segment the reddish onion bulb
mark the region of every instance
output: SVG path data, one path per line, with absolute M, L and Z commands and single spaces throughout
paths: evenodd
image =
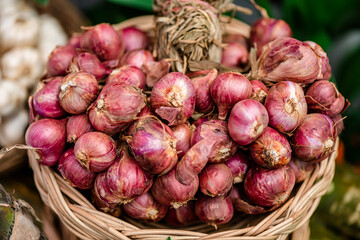
M 159 221 L 165 217 L 168 211 L 169 207 L 161 204 L 156 201 L 149 192 L 147 192 L 137 197 L 132 201 L 131 202 L 124 205 L 123 209 L 126 214 L 132 218 L 137 219 L 144 220 L 148 222 L 155 222 Z
M 322 160 L 328 157 L 333 150 L 335 143 L 335 129 L 333 121 L 327 116 L 322 114 L 316 113 L 308 114 L 302 125 L 299 126 L 294 133 L 291 139 L 291 143 L 294 154 L 302 160 L 308 162 L 317 162 Z
M 213 197 L 218 196 L 225 196 L 230 190 L 233 184 L 233 176 L 231 171 L 229 167 L 222 163 L 216 164 L 208 164 L 201 172 L 199 176 L 199 184 L 201 192 L 206 195 Z
M 222 64 L 228 67 L 244 67 L 248 64 L 249 58 L 249 54 L 247 48 L 247 46 L 242 44 L 238 42 L 230 42 L 224 47 L 222 51 L 222 55 L 221 64 Z
M 55 165 L 63 152 L 65 146 L 66 132 L 65 125 L 67 120 L 63 119 L 59 120 L 47 118 L 45 118 L 32 123 L 28 128 L 26 132 L 25 137 L 26 144 L 32 147 L 39 148 L 33 151 L 37 160 L 42 164 L 46 166 L 51 166 Z
M 176 209 L 185 204 L 194 197 L 198 189 L 199 185 L 199 179 L 197 175 L 190 185 L 186 185 L 182 184 L 176 180 L 175 175 L 175 169 L 173 169 L 166 174 L 159 177 L 155 180 L 151 190 L 153 197 L 160 203 L 167 206 L 171 206 Z
M 78 33 L 74 33 L 68 41 L 67 44 L 67 46 L 70 46 L 74 48 L 75 49 L 81 48 L 80 47 L 80 43 L 82 35 L 83 34 Z
M 74 58 L 73 58 L 72 62 L 76 67 L 78 69 L 91 74 L 95 77 L 98 81 L 102 79 L 111 72 L 111 70 L 106 68 L 95 55 L 89 52 L 78 52 Z
M 60 158 L 59 161 L 58 165 L 58 169 L 60 173 L 63 177 L 71 186 L 76 187 L 82 189 L 88 189 L 92 187 L 97 173 L 93 173 L 89 171 L 80 164 L 75 157 L 74 150 L 75 149 L 71 148 L 64 152 Z
M 248 157 L 243 151 L 239 150 L 236 153 L 228 159 L 225 163 L 230 169 L 232 173 L 233 178 L 233 182 L 234 184 L 238 183 L 243 182 L 244 179 L 249 167 L 249 162 Z
M 99 172 L 104 170 L 112 164 L 115 159 L 116 155 L 116 144 L 114 140 L 110 137 L 104 133 L 98 132 L 87 132 L 78 138 L 75 144 L 74 149 L 75 155 L 78 161 L 87 169 L 92 172 Z
M 86 114 L 81 114 L 79 115 L 73 115 L 69 117 L 67 123 L 66 127 L 67 137 L 67 142 L 74 143 L 75 143 L 80 136 L 92 130 L 92 127 L 89 121 L 88 115 Z
M 59 99 L 58 95 L 60 91 L 60 84 L 63 77 L 57 77 L 44 80 L 41 88 L 34 94 L 33 99 L 32 106 L 36 113 L 43 117 L 56 118 L 60 118 L 66 115 L 66 113 L 60 105 Z
M 258 214 L 266 212 L 272 210 L 261 206 L 250 203 L 248 198 L 246 196 L 243 189 L 243 185 L 235 185 L 232 189 L 230 193 L 229 197 L 231 200 L 235 209 L 235 210 L 248 214 Z
M 125 51 L 130 51 L 138 49 L 145 49 L 147 48 L 149 44 L 149 40 L 145 32 L 142 31 L 137 28 L 133 27 L 128 27 L 122 29 L 118 31 L 125 48 Z
M 315 168 L 316 164 L 308 162 L 305 162 L 295 157 L 293 158 L 292 158 L 288 165 L 289 165 L 290 169 L 294 172 L 295 176 L 295 182 L 298 183 L 302 182 L 309 177 L 313 169 Z
M 307 112 L 307 106 L 306 101 L 303 90 L 298 84 L 288 81 L 283 81 L 278 83 L 271 87 L 268 93 L 264 106 L 265 106 L 269 116 L 269 125 L 275 128 L 281 132 L 290 132 L 297 128 L 304 120 L 306 116 Z
M 164 59 L 159 60 L 161 61 L 148 61 L 144 63 L 143 62 L 142 68 L 146 76 L 146 86 L 150 88 L 153 88 L 158 81 L 164 76 L 169 73 L 170 67 L 170 63 Z
M 140 111 L 140 112 L 137 117 L 140 118 L 142 118 L 146 116 L 155 116 L 155 113 L 153 112 L 151 107 L 147 105 Z
M 267 112 L 265 108 L 262 104 L 255 100 L 250 99 L 246 99 L 237 103 L 233 108 L 230 114 L 228 125 L 229 133 L 232 139 L 236 142 L 241 145 L 247 145 L 251 143 L 258 137 L 259 137 L 267 126 L 269 121 L 269 117 Z
M 218 108 L 219 116 L 219 120 L 225 120 L 228 113 L 233 106 L 238 102 L 242 100 L 250 97 L 252 92 L 252 88 L 249 80 L 240 73 L 231 72 L 227 72 L 218 75 L 212 83 L 210 87 L 210 92 L 212 97 Z
M 268 90 L 266 86 L 261 81 L 257 80 L 251 80 L 250 82 L 252 86 L 252 93 L 250 97 L 250 99 L 253 99 L 259 101 L 260 103 L 264 103 L 268 93 Z
M 50 77 L 59 76 L 63 76 L 67 74 L 67 70 L 69 69 L 71 62 L 76 53 L 75 49 L 71 46 L 57 46 L 51 53 L 48 58 L 46 69 L 47 69 L 47 76 Z
M 81 48 L 90 50 L 92 52 L 102 61 L 111 60 L 119 58 L 122 54 L 124 49 L 123 44 L 116 30 L 110 25 L 105 23 L 102 23 L 97 25 L 84 28 L 86 30 L 81 38 L 80 43 Z
M 207 223 L 213 225 L 217 229 L 217 225 L 224 224 L 228 222 L 232 219 L 234 212 L 234 208 L 230 198 L 225 198 L 222 196 L 215 197 L 201 196 L 195 203 L 195 213 L 200 220 Z
M 63 109 L 69 113 L 74 114 L 80 114 L 85 112 L 89 106 L 96 98 L 99 90 L 99 86 L 97 81 L 94 76 L 85 72 L 81 71 L 79 72 L 71 73 L 64 77 L 61 82 L 59 96 L 60 104 Z
M 150 62 L 154 62 L 155 60 L 151 53 L 152 52 L 150 52 L 146 50 L 141 49 L 137 50 L 134 50 L 126 53 L 121 57 L 120 62 L 120 66 L 129 65 L 137 67 L 141 69 L 143 65 L 148 63 Z
M 128 85 L 137 87 L 141 89 L 145 89 L 145 76 L 142 70 L 134 66 L 126 65 L 125 66 L 113 70 L 107 79 L 106 84 L 117 83 L 122 83 Z
M 173 133 L 176 140 L 176 149 L 178 153 L 178 157 L 180 158 L 185 155 L 186 152 L 190 149 L 191 145 L 191 138 L 192 132 L 190 127 L 189 124 L 185 123 L 174 126 L 172 126 L 171 129 Z
M 321 47 L 321 46 L 316 43 L 312 41 L 307 41 L 303 42 L 309 44 L 312 49 L 317 56 L 320 64 L 320 70 L 318 78 L 319 79 L 329 80 L 331 77 L 331 68 L 328 57 L 326 53 Z
M 306 92 L 306 100 L 310 112 L 315 112 L 325 114 L 330 117 L 334 117 L 340 114 L 343 110 L 345 106 L 345 99 L 337 89 L 334 83 L 330 82 L 327 80 L 319 80 L 310 85 L 310 86 Z
M 194 201 L 189 201 L 184 205 L 176 209 L 174 208 L 170 208 L 164 220 L 165 221 L 167 225 L 176 226 L 185 226 L 193 223 L 197 218 L 194 207 L 195 206 Z
M 290 161 L 291 157 L 291 147 L 286 137 L 280 133 L 276 130 L 268 126 L 264 131 L 261 136 L 256 139 L 253 143 L 251 143 L 249 148 L 251 156 L 255 163 L 262 167 L 267 168 L 278 168 L 285 165 Z
M 288 198 L 295 184 L 295 175 L 291 169 L 287 165 L 276 169 L 266 169 L 258 166 L 250 169 L 245 178 L 244 185 L 244 190 L 246 195 L 251 202 L 261 206 L 268 207 L 278 206 L 284 203 Z
M 217 76 L 218 72 L 216 69 L 212 69 L 205 73 L 205 75 L 201 76 L 197 76 L 191 79 L 192 82 L 194 86 L 196 92 L 195 111 L 203 113 L 207 113 L 213 110 L 215 105 L 210 93 L 210 87 L 212 83 Z
M 196 94 L 194 86 L 190 79 L 185 75 L 181 73 L 177 72 L 171 72 L 160 79 L 153 88 L 151 94 L 150 98 L 151 104 L 156 113 L 163 119 L 169 122 L 169 126 L 185 123 L 190 116 L 194 113 L 195 107 L 195 102 Z

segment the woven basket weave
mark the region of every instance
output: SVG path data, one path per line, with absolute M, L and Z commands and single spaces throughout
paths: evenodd
M 268 213 L 257 215 L 246 215 L 235 213 L 234 218 L 227 224 L 218 226 L 217 230 L 207 224 L 201 223 L 187 227 L 174 229 L 158 223 L 143 223 L 123 216 L 119 219 L 98 210 L 76 189 L 72 187 L 57 173 L 53 169 L 39 164 L 32 152 L 28 150 L 29 161 L 34 173 L 35 183 L 45 204 L 50 207 L 70 231 L 80 238 L 85 239 L 143 239 L 154 240 L 171 238 L 171 240 L 202 239 L 220 239 L 224 240 L 241 239 L 252 239 L 257 240 L 264 239 L 287 239 L 291 233 L 303 226 L 309 219 L 317 207 L 321 198 L 326 192 L 333 178 L 335 169 L 335 159 L 337 155 L 339 139 L 337 139 L 333 153 L 326 159 L 317 164 L 309 178 L 295 188 L 292 195 L 284 205 L 278 209 Z M 129 20 L 114 26 L 118 29 L 130 26 L 134 26 L 147 31 L 152 30 L 154 20 L 152 16 L 144 16 Z M 224 33 L 240 33 L 248 37 L 250 28 L 248 25 L 236 20 L 229 21 L 224 17 L 225 24 Z

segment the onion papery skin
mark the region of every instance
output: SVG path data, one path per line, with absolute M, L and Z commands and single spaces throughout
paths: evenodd
M 234 209 L 240 212 L 248 214 L 258 214 L 266 212 L 271 210 L 271 209 L 261 206 L 250 203 L 244 192 L 243 185 L 234 185 L 230 193 L 229 197 L 233 203 Z
M 283 81 L 276 84 L 272 87 L 270 89 L 264 105 L 266 107 L 269 117 L 269 125 L 275 128 L 281 132 L 290 132 L 296 129 L 304 120 L 307 114 L 307 106 L 305 97 L 303 89 L 297 84 L 293 82 L 287 81 Z
M 74 150 L 73 148 L 70 148 L 63 153 L 59 160 L 58 167 L 58 169 L 63 178 L 73 187 L 76 187 L 82 189 L 90 189 L 93 185 L 96 175 L 96 173 L 93 173 L 89 171 L 80 164 L 75 157 Z
M 143 65 L 148 63 L 150 62 L 154 62 L 155 60 L 150 51 L 142 49 L 137 49 L 139 50 L 134 50 L 126 53 L 121 57 L 120 62 L 120 66 L 129 65 L 137 67 L 140 69 L 142 69 Z
M 57 119 L 44 118 L 32 123 L 28 128 L 25 134 L 25 140 L 27 145 L 36 148 L 33 152 L 37 160 L 43 165 L 47 166 L 51 166 L 55 165 L 58 161 L 65 147 L 66 133 L 66 129 L 65 127 L 66 123 L 66 119 L 55 120 Z
M 163 77 L 157 82 L 153 88 L 151 93 L 150 100 L 152 106 L 156 113 L 163 119 L 169 122 L 169 126 L 185 123 L 191 116 L 194 112 L 195 108 L 195 104 L 196 94 L 194 86 L 190 79 L 185 75 L 181 73 L 177 72 L 171 72 Z
M 323 160 L 328 157 L 333 150 L 335 143 L 336 132 L 333 121 L 327 116 L 322 114 L 317 113 L 308 114 L 308 115 L 302 124 L 296 130 L 291 138 L 291 143 L 294 154 L 299 158 L 304 161 L 309 162 L 317 162 Z
M 173 133 L 176 140 L 176 147 L 178 158 L 180 158 L 185 155 L 186 152 L 190 149 L 191 145 L 191 141 L 192 131 L 190 125 L 187 123 L 183 123 L 185 124 L 181 124 L 174 126 L 172 126 L 171 129 Z
M 118 31 L 125 48 L 125 51 L 130 51 L 138 49 L 145 49 L 147 48 L 149 44 L 149 40 L 145 32 L 144 32 L 137 28 L 133 27 L 127 27 Z
M 249 149 L 252 159 L 257 164 L 262 167 L 267 168 L 278 168 L 287 164 L 288 164 L 291 159 L 291 152 L 292 152 L 290 144 L 286 137 L 276 130 L 268 126 L 264 131 L 261 136 L 257 138 L 254 142 L 250 144 Z
M 227 72 L 218 75 L 211 84 L 210 88 L 210 92 L 213 99 L 217 106 L 219 114 L 218 118 L 221 120 L 225 120 L 228 113 L 233 106 L 238 102 L 242 100 L 250 97 L 252 92 L 252 88 L 249 80 L 240 73 L 231 72 Z
M 309 177 L 311 173 L 316 166 L 316 164 L 314 163 L 305 162 L 295 157 L 294 156 L 288 164 L 290 168 L 294 173 L 295 175 L 295 182 L 298 183 L 302 182 Z
M 73 115 L 69 117 L 67 123 L 66 127 L 67 137 L 67 142 L 74 143 L 76 142 L 79 137 L 85 133 L 92 131 L 92 127 L 91 125 L 87 114 L 81 114 L 79 115 Z
M 233 178 L 233 182 L 234 184 L 238 183 L 243 182 L 243 181 L 248 170 L 250 166 L 249 158 L 245 152 L 239 149 L 238 149 L 236 153 L 228 159 L 225 163 L 230 169 L 232 173 Z
M 309 44 L 312 49 L 317 56 L 320 64 L 320 72 L 318 76 L 318 80 L 319 79 L 329 80 L 331 77 L 331 68 L 328 57 L 326 53 L 321 47 L 321 46 L 316 43 L 312 41 L 306 41 L 303 43 L 305 43 Z
M 229 167 L 222 163 L 216 164 L 208 164 L 201 172 L 199 176 L 200 189 L 203 194 L 213 197 L 218 196 L 226 196 L 230 190 L 233 184 L 233 178 L 232 173 Z
M 268 90 L 264 83 L 258 80 L 251 80 L 250 82 L 252 86 L 252 93 L 250 97 L 250 99 L 253 99 L 258 101 L 263 104 L 264 103 L 268 93 Z
M 170 69 L 170 63 L 164 59 L 159 60 L 161 61 L 148 61 L 144 63 L 143 62 L 142 69 L 146 76 L 146 86 L 150 88 L 153 88 L 158 81 L 164 76 L 169 73 Z
M 81 48 L 80 47 L 80 43 L 82 35 L 83 34 L 77 33 L 73 33 L 69 40 L 68 39 L 67 46 L 70 46 L 74 48 L 75 49 Z
M 167 215 L 165 217 L 164 221 L 165 221 L 167 225 L 174 226 L 186 226 L 191 224 L 195 221 L 197 220 L 197 216 L 195 215 L 195 211 L 194 207 L 195 205 L 195 201 L 188 201 L 187 204 L 183 205 L 177 209 L 173 208 L 169 208 Z
M 81 51 L 75 55 L 75 56 L 72 61 L 72 62 L 77 68 L 78 69 L 91 74 L 99 81 L 100 81 L 108 75 L 111 71 L 111 70 L 106 68 L 97 57 L 97 56 L 89 52 Z
M 267 169 L 256 166 L 250 169 L 245 178 L 244 185 L 244 190 L 247 197 L 249 198 L 250 202 L 264 207 L 274 207 L 279 206 L 285 202 L 288 199 L 295 184 L 295 175 L 291 169 L 287 165 L 276 169 Z
M 242 44 L 238 42 L 230 42 L 224 47 L 222 51 L 222 55 L 221 64 L 226 66 L 229 67 L 244 67 L 248 64 L 249 60 L 249 53 L 247 49 L 247 46 Z
M 257 101 L 252 99 L 246 99 L 237 103 L 233 108 L 230 114 L 228 124 L 229 133 L 232 139 L 236 142 L 241 145 L 247 145 L 251 143 L 258 137 L 259 137 L 267 126 L 269 121 L 269 117 L 267 111 L 263 105 Z
M 334 122 L 335 130 L 335 136 L 339 136 L 344 129 L 345 128 L 344 125 L 343 117 L 340 114 L 332 118 L 333 122 Z
M 71 46 L 57 46 L 51 53 L 48 58 L 46 69 L 47 69 L 47 77 L 64 76 L 67 74 L 67 70 L 69 69 L 71 62 L 76 53 L 75 49 Z
M 145 76 L 142 70 L 134 66 L 126 65 L 125 66 L 113 70 L 109 76 L 108 76 L 106 84 L 116 83 L 120 84 L 121 83 L 132 86 L 137 87 L 141 89 L 145 89 Z

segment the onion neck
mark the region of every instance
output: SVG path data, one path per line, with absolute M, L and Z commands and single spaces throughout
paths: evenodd
M 295 98 L 290 98 L 289 101 L 288 99 L 284 105 L 284 109 L 286 113 L 290 114 L 294 114 L 296 111 L 298 102 L 297 102 Z

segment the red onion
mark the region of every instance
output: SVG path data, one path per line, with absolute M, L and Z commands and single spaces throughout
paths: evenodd
M 150 62 L 154 62 L 155 60 L 151 53 L 152 52 L 150 52 L 146 50 L 140 49 L 138 50 L 134 50 L 126 53 L 122 56 L 120 60 L 120 64 L 121 66 L 128 65 L 135 66 L 141 69 L 143 65 L 148 63 Z
M 287 37 L 277 38 L 264 47 L 262 52 L 258 60 L 258 67 L 257 78 L 260 80 L 266 80 L 271 82 L 290 81 L 296 82 L 300 84 L 309 84 L 315 81 L 317 78 L 321 69 L 316 55 L 308 44 L 302 42 L 293 38 Z
M 138 163 L 142 168 L 152 174 L 164 174 L 170 171 L 175 165 L 178 159 L 176 149 L 176 140 L 170 128 L 157 119 L 150 117 L 137 120 L 131 128 L 133 129 L 130 137 L 126 138 Z
M 282 81 L 270 88 L 269 92 L 264 105 L 268 111 L 269 119 L 269 125 L 273 127 L 282 132 L 290 132 L 297 128 L 304 120 L 306 116 L 307 112 L 307 106 L 306 101 L 303 90 L 298 84 L 288 81 Z
M 161 61 L 148 61 L 144 63 L 143 62 L 142 68 L 146 76 L 146 85 L 150 88 L 154 87 L 157 82 L 164 76 L 169 73 L 170 67 L 170 63 L 164 59 L 159 60 Z
M 235 185 L 232 189 L 230 193 L 229 197 L 231 200 L 235 209 L 235 210 L 248 214 L 258 214 L 266 212 L 272 210 L 261 206 L 250 203 L 248 198 L 246 196 L 243 189 L 243 185 Z
M 252 88 L 249 80 L 239 73 L 230 72 L 226 72 L 218 75 L 212 83 L 210 87 L 210 92 L 212 97 L 218 108 L 219 116 L 219 120 L 225 120 L 226 117 L 231 108 L 238 102 L 251 96 Z
M 312 41 L 307 41 L 303 42 L 309 44 L 312 49 L 317 56 L 320 63 L 320 72 L 318 78 L 319 79 L 329 80 L 331 77 L 331 68 L 328 57 L 324 50 L 321 47 L 321 46 L 316 43 Z
M 138 118 L 142 118 L 146 116 L 155 116 L 155 113 L 153 112 L 151 107 L 147 105 L 143 108 L 142 109 L 138 115 Z
M 319 80 L 310 85 L 310 86 L 306 92 L 306 100 L 310 112 L 315 112 L 325 114 L 330 117 L 334 117 L 340 114 L 343 110 L 345 106 L 345 99 L 337 89 L 334 83 L 332 83 L 327 80 Z
M 256 139 L 253 143 L 251 143 L 249 148 L 251 156 L 255 163 L 262 167 L 267 168 L 278 168 L 285 165 L 290 161 L 291 157 L 291 148 L 289 143 L 286 137 L 271 127 L 267 127 L 264 131 L 261 136 Z
M 309 162 L 305 162 L 295 157 L 293 158 L 292 158 L 288 165 L 289 165 L 290 169 L 294 172 L 295 176 L 295 182 L 298 183 L 302 182 L 309 177 L 314 168 L 315 168 L 316 164 Z
M 191 145 L 191 138 L 192 132 L 191 128 L 188 123 L 185 123 L 174 126 L 172 126 L 171 129 L 173 133 L 176 140 L 176 148 L 178 157 L 180 158 L 185 155 L 186 152 L 190 149 Z
M 228 159 L 225 163 L 230 169 L 232 173 L 233 178 L 233 182 L 234 184 L 238 183 L 243 182 L 245 176 L 248 170 L 249 166 L 249 161 L 248 157 L 243 151 L 239 150 L 235 153 L 235 154 Z
M 71 73 L 64 77 L 61 82 L 59 96 L 60 104 L 63 109 L 69 113 L 74 114 L 80 114 L 85 112 L 89 106 L 96 98 L 99 90 L 99 86 L 94 76 L 85 72 L 81 71 L 79 72 Z
M 75 143 L 80 136 L 92 130 L 92 127 L 89 121 L 88 115 L 86 114 L 81 114 L 79 115 L 73 115 L 69 117 L 67 123 L 66 127 L 67 135 L 67 142 L 74 143 Z
M 164 221 L 167 225 L 174 226 L 185 226 L 193 223 L 197 218 L 195 214 L 194 205 L 195 207 L 194 201 L 189 201 L 184 205 L 176 209 L 175 208 L 171 208 L 169 209 L 167 214 L 165 217 Z
M 59 118 L 63 117 L 67 114 L 60 105 L 58 95 L 60 91 L 60 83 L 63 77 L 57 77 L 44 80 L 42 86 L 34 95 L 32 105 L 33 108 L 36 113 L 43 117 L 55 118 Z
M 244 185 L 244 190 L 246 195 L 251 202 L 261 206 L 268 207 L 279 206 L 285 202 L 288 198 L 295 184 L 295 176 L 292 170 L 288 166 L 284 166 L 276 169 L 267 169 L 256 166 L 258 167 L 250 168 L 245 178 Z
M 322 114 L 316 113 L 308 114 L 306 118 L 302 124 L 297 128 L 292 137 L 291 140 L 292 147 L 294 154 L 302 160 L 308 162 L 315 162 L 320 161 L 328 157 L 333 150 L 335 143 L 335 129 L 333 121 L 327 116 Z
M 111 72 L 111 70 L 106 68 L 95 55 L 89 52 L 82 51 L 77 53 L 72 62 L 76 67 L 78 69 L 91 74 L 95 77 L 98 81 L 101 80 Z
M 120 30 L 119 29 L 119 34 L 122 41 L 124 45 L 126 51 L 130 51 L 138 49 L 145 49 L 147 48 L 149 44 L 149 40 L 145 32 L 142 31 L 134 27 L 128 27 Z
M 108 76 L 106 84 L 117 83 L 122 83 L 128 85 L 137 87 L 141 89 L 145 89 L 145 76 L 142 70 L 134 66 L 126 65 L 125 66 L 113 70 L 109 76 Z
M 75 155 L 78 161 L 87 169 L 92 172 L 99 172 L 104 170 L 112 164 L 115 159 L 116 153 L 116 146 L 115 142 L 112 138 L 105 134 L 100 132 L 88 132 L 79 137 L 75 144 L 74 149 Z
M 66 132 L 65 125 L 67 120 L 63 119 L 60 120 L 45 118 L 32 123 L 28 128 L 26 132 L 25 137 L 26 144 L 32 147 L 37 148 L 33 152 L 36 158 L 40 163 L 44 165 L 49 166 L 55 165 L 63 152 L 65 146 Z
M 266 17 L 262 18 L 261 18 L 255 22 L 254 23 L 251 28 L 250 35 L 250 42 L 251 46 L 254 46 L 256 42 L 257 50 L 257 57 L 261 54 L 263 46 L 264 46 L 273 40 L 277 38 L 284 37 L 291 37 L 292 35 L 292 31 L 289 25 L 284 21 L 280 19 L 274 19 Z
M 246 99 L 239 102 L 234 106 L 230 114 L 228 125 L 229 133 L 232 139 L 241 145 L 247 145 L 251 143 L 258 137 L 259 137 L 267 126 L 269 121 L 269 117 L 267 112 L 265 108 L 262 104 L 255 100 L 250 99 Z
M 33 100 L 34 96 L 30 96 L 28 99 L 29 115 L 29 122 L 30 124 L 42 118 L 41 117 L 35 110 L 34 107 L 34 102 Z
M 93 173 L 89 171 L 80 164 L 75 157 L 74 150 L 75 149 L 71 148 L 69 149 L 63 153 L 59 160 L 58 167 L 58 169 L 60 173 L 63 177 L 71 186 L 76 187 L 82 189 L 88 189 L 92 187 L 97 173 Z
M 222 64 L 228 67 L 244 67 L 248 64 L 249 58 L 249 53 L 247 49 L 247 46 L 242 44 L 238 42 L 230 42 L 224 47 L 222 51 L 222 55 L 221 64 Z
M 151 104 L 156 113 L 163 119 L 169 122 L 169 126 L 185 123 L 187 119 L 191 117 L 194 112 L 195 108 L 195 89 L 190 79 L 185 75 L 181 73 L 177 72 L 171 72 L 159 80 L 153 88 L 151 94 L 150 98 Z
M 67 74 L 67 70 L 69 69 L 71 62 L 76 53 L 75 49 L 71 46 L 58 46 L 53 50 L 48 58 L 46 69 L 47 69 L 47 75 L 48 77 L 59 76 L 63 76 Z
M 122 54 L 124 50 L 123 44 L 118 34 L 114 28 L 110 24 L 102 23 L 95 26 L 87 27 L 85 29 L 86 31 L 81 38 L 80 44 L 81 48 L 83 48 L 91 51 L 102 61 L 111 60 L 119 58 Z
M 194 198 L 199 186 L 199 178 L 196 176 L 190 185 L 184 185 L 177 181 L 175 177 L 175 169 L 173 169 L 166 174 L 159 177 L 155 180 L 153 185 L 151 189 L 151 192 L 154 198 L 160 203 L 167 206 L 171 206 L 176 209 L 185 204 L 190 200 Z
M 202 171 L 199 176 L 199 184 L 201 192 L 206 195 L 213 197 L 218 196 L 225 196 L 230 190 L 233 184 L 233 176 L 231 171 L 229 167 L 222 163 L 216 164 L 208 164 Z
M 148 222 L 155 222 L 159 221 L 164 218 L 168 211 L 168 206 L 163 205 L 157 202 L 148 191 L 145 193 L 137 197 L 132 201 L 131 202 L 124 205 L 123 209 L 126 214 L 132 218 L 142 220 L 144 220 Z
M 266 86 L 261 81 L 257 80 L 251 80 L 250 82 L 252 86 L 252 93 L 250 98 L 259 101 L 260 103 L 264 103 L 268 93 L 268 90 Z
M 202 113 L 207 113 L 213 110 L 215 105 L 214 106 L 214 102 L 211 97 L 210 91 L 210 87 L 212 83 L 217 76 L 218 75 L 218 71 L 216 69 L 212 69 L 207 72 L 202 76 L 198 76 L 191 79 L 195 89 L 196 93 L 195 110 Z
M 344 129 L 344 122 L 342 117 L 340 114 L 332 118 L 333 122 L 334 122 L 335 130 L 335 136 L 339 136 Z
M 193 122 L 193 124 L 196 128 L 197 127 L 203 123 L 212 119 L 212 116 L 208 115 L 203 117 L 202 117 Z
M 82 35 L 83 34 L 78 33 L 74 33 L 69 40 L 68 39 L 67 45 L 73 47 L 75 49 L 81 48 L 80 47 L 80 43 Z
M 234 208 L 230 198 L 225 198 L 222 196 L 215 197 L 201 196 L 195 203 L 195 213 L 200 220 L 207 223 L 213 225 L 217 230 L 217 225 L 224 224 L 228 222 L 232 219 L 234 212 Z

